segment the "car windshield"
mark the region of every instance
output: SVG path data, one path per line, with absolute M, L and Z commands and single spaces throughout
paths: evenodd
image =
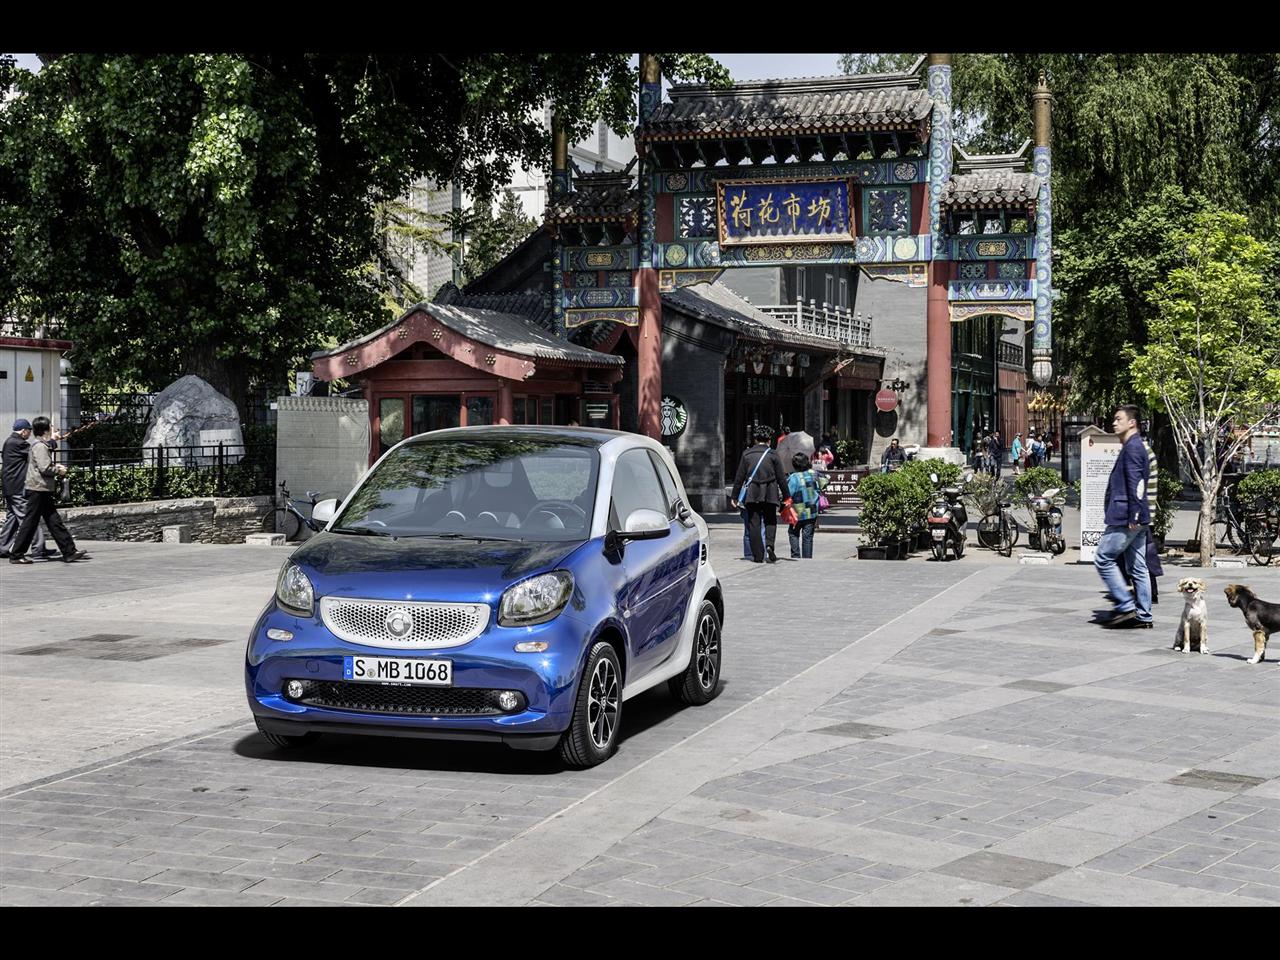
M 376 533 L 399 537 L 467 537 L 537 541 L 563 541 L 589 538 L 594 506 L 598 460 L 595 444 L 563 437 L 526 435 L 452 437 L 408 443 L 398 448 L 379 464 L 329 529 L 339 533 Z

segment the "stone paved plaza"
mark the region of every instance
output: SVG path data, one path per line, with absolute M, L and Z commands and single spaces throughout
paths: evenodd
M 1239 581 L 1280 600 L 1280 570 L 1208 570 L 1212 655 L 1181 655 L 1169 649 L 1180 609 L 1171 568 L 1153 631 L 1106 632 L 1086 622 L 1104 604 L 1093 568 L 1069 563 L 1026 567 L 972 549 L 960 563 L 851 561 L 856 538 L 819 534 L 817 560 L 760 567 L 739 560 L 740 534 L 731 525 L 715 531 L 711 548 L 726 593 L 724 692 L 706 708 L 679 708 L 661 688 L 626 704 L 619 754 L 591 771 L 566 771 L 554 757 L 489 746 L 332 736 L 297 754 L 274 752 L 256 732 L 243 699 L 242 661 L 247 629 L 268 597 L 285 551 L 272 548 L 96 543 L 90 564 L 0 568 L 0 904 L 1066 905 L 1071 904 L 1266 905 L 1280 902 L 1280 652 L 1250 667 L 1251 637 L 1221 587 Z

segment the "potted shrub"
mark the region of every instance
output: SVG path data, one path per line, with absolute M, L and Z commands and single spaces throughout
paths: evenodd
M 887 474 L 872 474 L 859 483 L 859 494 L 862 499 L 862 509 L 859 520 L 862 530 L 863 545 L 859 549 L 859 558 L 876 559 L 905 559 L 909 552 L 909 541 L 918 523 L 927 499 L 917 478 L 902 471 Z

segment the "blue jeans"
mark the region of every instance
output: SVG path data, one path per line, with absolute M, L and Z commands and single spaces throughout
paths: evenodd
M 751 543 L 750 538 L 749 515 L 744 507 L 740 511 L 740 515 L 743 521 L 743 541 L 742 543 L 744 559 L 752 559 Z
M 1151 586 L 1146 558 L 1146 527 L 1141 525 L 1134 529 L 1118 525 L 1108 525 L 1096 549 L 1094 562 L 1100 576 L 1113 598 L 1118 598 L 1117 614 L 1135 610 L 1135 600 L 1138 619 L 1143 622 L 1152 622 L 1152 605 Z M 1118 568 L 1117 560 L 1123 554 L 1134 583 L 1133 599 L 1130 599 L 1125 581 Z
M 803 521 L 796 526 L 788 526 L 788 534 L 790 546 L 790 555 L 792 559 L 813 558 L 813 540 L 816 524 L 816 518 Z

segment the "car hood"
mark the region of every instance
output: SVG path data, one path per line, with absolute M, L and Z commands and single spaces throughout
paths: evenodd
M 558 568 L 568 556 L 583 545 L 584 541 L 550 542 L 512 542 L 370 537 L 320 532 L 295 551 L 291 557 L 311 579 L 317 596 L 342 596 L 379 599 L 495 602 L 506 587 L 523 578 Z

